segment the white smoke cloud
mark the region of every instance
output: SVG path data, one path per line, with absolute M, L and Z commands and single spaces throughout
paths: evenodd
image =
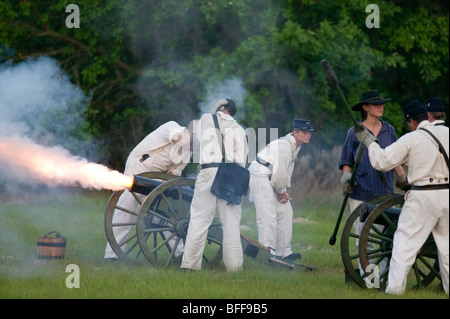
M 245 117 L 245 106 L 244 102 L 246 97 L 248 93 L 244 86 L 243 79 L 233 76 L 220 83 L 210 84 L 206 87 L 206 95 L 201 103 L 199 103 L 199 108 L 202 114 L 205 113 L 213 112 L 216 110 L 212 110 L 213 105 L 220 99 L 227 98 L 234 100 L 237 108 L 237 112 L 234 118 L 238 121 Z
M 104 166 L 90 162 L 85 158 L 88 153 L 95 154 L 95 144 L 91 139 L 85 138 L 82 132 L 82 126 L 84 122 L 83 113 L 87 104 L 88 100 L 82 90 L 72 83 L 67 75 L 63 73 L 55 61 L 47 57 L 36 58 L 14 65 L 10 62 L 0 66 L 0 164 L 2 168 L 0 172 L 0 181 L 7 181 L 1 187 L 9 186 L 15 182 L 33 186 L 41 183 L 49 186 L 72 185 L 88 188 L 117 190 L 123 189 L 129 181 L 123 175 Z
M 49 147 L 44 147 L 25 137 L 12 136 L 0 138 L 0 162 L 11 172 L 25 180 L 43 183 L 49 186 L 80 186 L 84 188 L 100 189 L 121 190 L 131 186 L 132 180 L 116 171 L 110 170 L 106 166 L 90 162 L 84 158 L 72 155 L 65 149 L 59 146 Z
M 84 121 L 83 115 L 88 99 L 79 87 L 70 82 L 69 77 L 63 72 L 54 60 L 47 57 L 42 57 L 15 64 L 8 62 L 0 66 L 0 136 L 17 135 L 26 136 L 44 145 L 61 145 L 84 156 L 87 152 L 84 146 L 91 145 L 91 141 L 84 141 L 80 128 Z

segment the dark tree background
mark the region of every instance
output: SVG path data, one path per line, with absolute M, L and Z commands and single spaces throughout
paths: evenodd
M 269 0 L 265 1 L 237 0 L 126 0 L 83 0 L 75 1 L 53 0 L 40 1 L 0 0 L 0 63 L 11 61 L 18 63 L 31 57 L 48 56 L 57 60 L 62 68 L 90 99 L 84 115 L 87 123 L 85 132 L 100 141 L 104 150 L 104 162 L 121 171 L 129 151 L 154 128 L 171 119 L 184 125 L 199 116 L 202 107 L 208 107 L 214 92 L 227 92 L 239 101 L 240 123 L 250 127 L 278 128 L 283 135 L 294 117 L 309 118 L 315 126 L 314 147 L 326 150 L 342 143 L 351 122 L 335 91 L 329 85 L 320 64 L 322 58 L 329 61 L 340 81 L 350 104 L 356 103 L 362 91 L 377 88 L 382 96 L 394 98 L 385 108 L 385 118 L 395 126 L 399 135 L 407 131 L 401 124 L 402 117 L 401 106 L 413 99 L 423 100 L 438 95 L 448 107 L 449 51 L 449 10 L 447 1 L 376 1 L 380 11 L 380 28 L 366 28 L 366 19 L 369 15 L 366 8 L 370 1 Z M 76 3 L 80 10 L 80 28 L 67 28 L 65 22 L 68 15 L 65 10 L 70 3 Z

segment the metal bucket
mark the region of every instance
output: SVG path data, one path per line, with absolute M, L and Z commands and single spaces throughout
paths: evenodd
M 43 259 L 64 259 L 67 238 L 63 237 L 56 231 L 52 231 L 42 236 L 37 239 L 37 252 L 38 258 Z M 55 237 L 50 237 L 53 233 Z

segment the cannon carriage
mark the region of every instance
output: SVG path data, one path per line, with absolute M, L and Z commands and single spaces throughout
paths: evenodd
M 147 172 L 134 176 L 133 186 L 129 190 L 135 200 L 134 209 L 119 206 L 119 198 L 125 190 L 113 192 L 106 209 L 104 223 L 107 240 L 121 261 L 133 263 L 147 263 L 156 268 L 178 267 L 180 266 L 190 219 L 190 205 L 193 198 L 195 179 L 175 176 L 163 173 Z M 241 240 L 244 254 L 271 267 L 301 271 L 307 271 L 315 268 L 280 260 L 272 256 L 269 249 L 241 234 Z M 203 268 L 217 267 L 222 259 L 222 228 L 219 220 L 216 216 L 209 228 L 203 258 Z M 117 242 L 113 231 L 120 227 L 130 227 L 130 233 L 122 242 Z M 115 210 L 119 210 L 130 216 L 130 222 L 115 221 L 113 218 Z
M 387 284 L 390 260 L 392 255 L 393 239 L 397 226 L 402 206 L 404 202 L 404 195 L 398 194 L 388 194 L 376 197 L 362 204 L 353 211 L 348 218 L 342 230 L 340 246 L 342 259 L 347 277 L 362 288 L 371 287 L 379 288 L 384 290 Z M 431 234 L 418 253 L 410 274 L 411 279 L 414 283 L 415 288 L 424 288 L 428 286 L 436 279 L 442 282 L 439 270 L 437 247 Z M 359 233 L 354 227 L 354 222 L 359 218 L 363 225 Z
M 156 268 L 180 267 L 185 240 L 188 230 L 190 214 L 190 205 L 193 198 L 195 179 L 179 177 L 163 173 L 146 172 L 135 176 L 133 185 L 130 191 L 136 201 L 134 210 L 119 206 L 118 200 L 123 191 L 117 191 L 113 193 L 108 203 L 105 214 L 105 230 L 107 239 L 118 256 L 123 262 L 149 264 Z M 393 237 L 405 196 L 397 194 L 387 194 L 372 199 L 357 207 L 350 215 L 344 225 L 341 236 L 340 249 L 345 271 L 348 278 L 362 288 L 372 286 L 382 289 L 386 286 L 392 252 Z M 441 281 L 438 259 L 437 249 L 431 234 L 418 254 L 412 272 L 416 287 L 427 287 L 436 279 Z M 272 256 L 267 248 L 241 234 L 241 240 L 244 254 L 271 267 L 299 271 L 309 271 L 316 268 L 294 263 L 286 262 Z M 203 257 L 203 268 L 217 267 L 222 259 L 222 228 L 219 219 L 215 217 L 209 229 Z M 131 223 L 113 222 L 113 216 L 116 209 L 133 216 Z M 115 240 L 114 229 L 124 226 L 130 228 L 129 235 L 120 243 Z M 354 228 L 354 223 L 358 217 L 363 224 L 362 230 L 358 233 Z M 378 267 L 377 278 L 373 276 L 375 267 Z M 379 279 L 379 287 L 372 281 Z

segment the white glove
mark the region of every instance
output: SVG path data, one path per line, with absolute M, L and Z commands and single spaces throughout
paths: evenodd
M 355 186 L 355 182 L 351 183 L 351 179 L 352 173 L 345 173 L 341 178 L 341 184 L 343 192 L 346 193 L 350 194 L 354 192 Z
M 374 142 L 378 142 L 377 138 L 366 129 L 368 128 L 361 126 L 357 127 L 355 127 L 355 133 L 357 138 L 360 142 L 362 144 L 368 148 L 371 143 Z

